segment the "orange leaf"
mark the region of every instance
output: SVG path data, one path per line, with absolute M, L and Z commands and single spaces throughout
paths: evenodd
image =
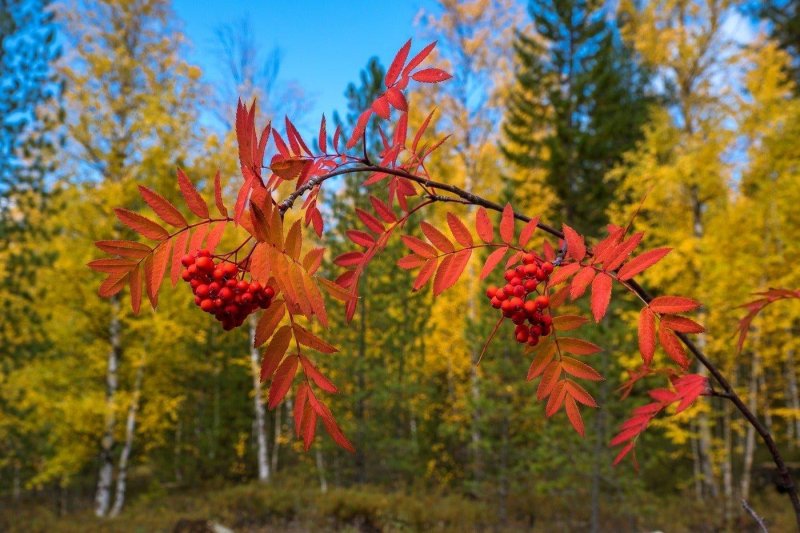
M 605 316 L 611 298 L 613 279 L 608 275 L 602 272 L 597 275 L 592 283 L 591 306 L 592 312 L 596 322 L 598 322 Z
M 111 273 L 103 282 L 98 289 L 99 296 L 106 298 L 118 293 L 124 288 L 129 279 L 129 274 L 115 274 Z
M 166 240 L 154 250 L 152 267 L 149 273 L 150 275 L 147 281 L 148 295 L 155 309 L 158 299 L 158 292 L 163 281 L 170 258 L 171 247 L 172 241 Z
M 92 261 L 88 265 L 91 269 L 99 272 L 124 274 L 129 272 L 139 263 L 129 259 L 104 258 Z
M 618 269 L 629 256 L 640 242 L 644 234 L 640 232 L 633 235 L 627 240 L 613 248 L 609 255 L 609 259 L 604 262 L 604 269 L 607 271 L 612 271 Z
M 227 218 L 228 214 L 227 210 L 224 204 L 222 193 L 221 178 L 220 173 L 221 172 L 217 171 L 215 177 L 215 201 L 217 209 L 221 216 Z
M 595 277 L 595 269 L 589 265 L 581 269 L 573 278 L 570 287 L 570 298 L 573 300 L 583 295 L 589 285 Z
M 459 251 L 452 255 L 448 256 L 442 261 L 434 283 L 434 295 L 438 295 L 445 290 L 451 287 L 456 283 L 463 272 L 470 258 L 472 250 L 468 248 Z M 441 282 L 438 281 L 441 273 Z M 450 258 L 450 261 L 445 261 Z
M 181 228 L 186 227 L 188 223 L 178 209 L 162 196 L 156 192 L 140 184 L 139 189 L 140 194 L 145 201 L 163 221 L 173 226 Z
M 584 437 L 585 433 L 584 424 L 581 416 L 580 411 L 573 398 L 570 395 L 565 402 L 565 410 L 569 420 L 577 433 Z
M 653 299 L 649 304 L 651 310 L 658 313 L 671 314 L 687 312 L 694 310 L 702 304 L 689 298 L 674 296 L 661 296 Z
M 98 248 L 107 253 L 113 255 L 117 255 L 130 258 L 139 259 L 146 257 L 152 250 L 149 246 L 134 241 L 118 240 L 101 240 L 94 243 Z
M 567 280 L 570 276 L 576 273 L 582 266 L 578 263 L 570 263 L 556 269 L 551 276 L 548 286 L 553 286 L 557 285 L 562 282 Z
M 567 255 L 578 261 L 582 260 L 586 254 L 586 247 L 584 242 L 584 238 L 568 225 L 563 224 L 563 231 L 567 245 Z
M 492 243 L 494 238 L 494 228 L 492 223 L 485 208 L 479 207 L 476 213 L 476 230 L 478 235 L 484 243 Z
M 506 246 L 497 249 L 490 254 L 487 258 L 483 268 L 480 275 L 480 279 L 485 279 L 496 267 L 503 258 L 508 251 L 510 249 Z
M 452 253 L 454 249 L 453 245 L 446 236 L 433 226 L 424 221 L 420 222 L 420 227 L 423 233 L 433 245 L 443 252 L 448 253 Z
M 142 294 L 142 269 L 140 266 L 136 266 L 130 273 L 128 278 L 129 282 L 131 298 L 131 305 L 134 314 L 138 314 L 141 306 Z
M 705 331 L 704 327 L 696 322 L 688 318 L 679 316 L 664 316 L 662 319 L 662 324 L 672 330 L 684 333 L 701 333 Z
M 293 326 L 294 333 L 297 340 L 300 344 L 306 346 L 323 353 L 334 353 L 338 351 L 335 347 L 329 344 L 301 326 L 295 323 Z
M 415 254 L 411 254 L 406 256 L 405 256 L 397 261 L 397 265 L 401 268 L 406 269 L 411 269 L 421 267 L 426 261 L 427 259 Z
M 322 419 L 328 433 L 339 446 L 354 454 L 355 449 L 348 439 L 344 435 L 327 406 L 316 398 L 312 391 L 308 391 L 308 400 L 313 409 Z
M 209 214 L 208 207 L 205 201 L 198 192 L 195 187 L 183 171 L 182 169 L 178 168 L 177 173 L 178 182 L 180 189 L 189 208 L 194 214 L 203 219 L 209 219 Z
M 566 396 L 565 381 L 561 380 L 557 381 L 549 397 L 545 410 L 546 417 L 550 417 L 556 413 L 562 406 Z
M 288 325 L 284 325 L 276 331 L 270 343 L 264 352 L 262 360 L 261 374 L 260 375 L 262 383 L 272 377 L 289 346 L 292 336 L 291 329 Z
M 301 355 L 300 360 L 302 364 L 304 372 L 312 379 L 317 386 L 329 393 L 337 393 L 338 391 L 335 385 L 316 368 L 306 357 Z
M 577 401 L 585 405 L 592 407 L 597 407 L 597 404 L 593 397 L 580 385 L 576 382 L 567 378 L 565 387 L 569 395 Z
M 181 262 L 183 256 L 186 252 L 186 248 L 189 236 L 188 230 L 180 233 L 174 238 L 173 249 L 173 255 L 171 269 L 171 282 L 173 287 L 175 286 L 180 278 L 183 268 L 184 268 Z
M 638 330 L 639 349 L 645 366 L 650 366 L 654 355 L 656 345 L 655 328 L 655 315 L 648 307 L 644 307 L 641 311 L 639 319 Z
M 600 352 L 603 349 L 593 343 L 582 339 L 567 337 L 560 337 L 558 340 L 558 345 L 561 351 L 578 355 L 588 355 Z
M 510 203 L 507 203 L 503 210 L 500 225 L 500 234 L 501 238 L 505 243 L 510 244 L 514 238 L 514 213 Z
M 401 48 L 396 55 L 386 72 L 385 81 L 386 87 L 391 87 L 397 80 L 402 70 L 411 47 L 411 39 L 409 39 Z
M 120 208 L 115 208 L 114 210 L 119 220 L 124 224 L 138 233 L 152 240 L 163 240 L 168 238 L 168 232 L 161 226 L 147 218 L 126 209 Z
M 624 281 L 629 279 L 645 270 L 659 261 L 670 252 L 671 248 L 659 248 L 644 253 L 628 261 L 619 271 L 618 275 L 619 279 Z
M 409 249 L 419 255 L 426 258 L 434 258 L 437 254 L 436 249 L 429 244 L 415 237 L 408 235 L 403 235 L 401 238 Z
M 669 357 L 683 369 L 687 369 L 691 361 L 687 358 L 685 349 L 683 345 L 670 329 L 665 327 L 663 322 L 659 328 L 659 339 L 660 343 Z
M 551 361 L 545 369 L 537 389 L 537 399 L 540 401 L 547 397 L 552 391 L 561 373 L 561 364 L 557 361 Z
M 213 252 L 221 240 L 224 234 L 227 225 L 227 221 L 220 221 L 215 223 L 211 227 L 211 231 L 209 231 L 206 241 L 206 248 Z
M 537 349 L 536 354 L 530 366 L 526 379 L 529 381 L 542 374 L 547 366 L 552 362 L 556 352 L 556 348 L 554 344 L 548 340 L 547 344 L 541 343 Z
M 289 389 L 296 373 L 298 364 L 298 357 L 290 354 L 280 365 L 275 373 L 275 376 L 269 390 L 268 401 L 268 405 L 269 409 L 273 409 L 282 401 Z
M 574 315 L 563 315 L 561 316 L 553 317 L 553 328 L 557 331 L 567 331 L 576 329 L 589 321 L 585 317 Z
M 518 244 L 522 247 L 526 246 L 536 229 L 539 221 L 539 217 L 534 217 L 525 225 L 520 233 Z
M 422 288 L 430 279 L 436 270 L 437 264 L 437 258 L 430 258 L 420 270 L 415 281 L 413 285 L 413 290 L 418 290 Z
M 447 215 L 447 221 L 453 235 L 458 243 L 465 247 L 469 247 L 473 246 L 473 239 L 468 229 L 460 219 L 453 214 L 448 212 Z
M 273 302 L 263 313 L 258 322 L 253 340 L 254 347 L 258 347 L 264 344 L 272 335 L 285 314 L 285 305 L 283 300 L 278 300 Z M 262 376 L 262 381 L 265 379 Z
M 561 365 L 564 371 L 576 377 L 583 379 L 594 381 L 601 381 L 605 378 L 590 366 L 576 359 L 564 355 L 561 360 Z

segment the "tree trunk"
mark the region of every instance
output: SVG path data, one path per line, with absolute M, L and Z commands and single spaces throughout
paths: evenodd
M 722 462 L 723 491 L 724 499 L 724 521 L 726 528 L 731 528 L 733 524 L 734 511 L 733 494 L 732 449 L 731 415 L 729 401 L 723 404 L 723 439 L 725 455 Z
M 251 371 L 253 383 L 254 406 L 256 439 L 257 443 L 257 455 L 258 477 L 259 482 L 265 483 L 269 481 L 270 477 L 270 473 L 268 457 L 266 426 L 266 415 L 265 406 L 260 377 L 260 355 L 258 349 L 254 346 L 257 322 L 255 313 L 249 317 L 250 341 L 250 349 Z
M 790 348 L 787 352 L 787 358 L 785 366 L 785 373 L 789 391 L 788 399 L 789 405 L 793 412 L 793 415 L 786 425 L 793 428 L 793 438 L 790 442 L 791 447 L 795 447 L 800 437 L 800 396 L 798 392 L 798 386 L 797 377 L 794 359 L 794 350 Z
M 275 407 L 273 444 L 272 455 L 270 459 L 271 468 L 271 472 L 277 472 L 278 466 L 280 443 L 282 427 L 282 402 Z
M 355 409 L 355 417 L 357 421 L 357 439 L 360 443 L 365 441 L 364 432 L 366 424 L 365 418 L 366 372 L 366 337 L 368 309 L 367 304 L 368 295 L 366 290 L 367 286 L 366 271 L 361 281 L 362 292 L 360 299 L 361 306 L 359 323 L 357 379 L 358 393 Z M 355 453 L 355 465 L 356 481 L 360 484 L 366 483 L 366 459 L 364 453 L 364 446 L 359 446 Z
M 118 367 L 121 354 L 121 325 L 118 315 L 120 305 L 118 295 L 111 299 L 111 315 L 109 327 L 109 336 L 110 346 L 108 354 L 106 377 L 106 416 L 103 436 L 101 441 L 100 464 L 95 500 L 95 515 L 99 517 L 107 516 L 111 503 L 111 489 L 113 478 L 113 460 L 114 434 L 116 421 L 115 416 L 115 403 L 118 386 Z
M 697 427 L 695 421 L 691 421 L 690 426 L 692 430 L 691 445 L 693 461 L 693 475 L 695 492 L 695 496 L 699 502 L 703 497 L 702 482 L 702 473 L 700 464 L 699 443 L 699 439 L 694 436 L 697 432 Z
M 748 500 L 750 487 L 752 466 L 755 449 L 755 430 L 753 426 L 748 423 L 745 440 L 742 477 L 740 483 L 740 495 L 742 499 Z M 748 406 L 752 413 L 756 413 L 757 409 L 758 377 L 758 366 L 759 368 L 758 356 L 754 354 L 751 363 L 751 373 L 749 385 Z
M 318 443 L 315 447 L 315 455 L 316 465 L 318 473 L 320 485 L 320 491 L 323 493 L 327 493 L 328 487 L 326 478 L 324 460 L 321 449 L 321 447 Z
M 133 393 L 127 416 L 126 427 L 126 433 L 124 446 L 120 456 L 116 485 L 116 491 L 114 504 L 109 516 L 115 517 L 119 515 L 123 507 L 126 493 L 127 469 L 135 433 L 136 419 L 140 403 L 141 391 L 144 369 L 144 364 L 140 364 L 137 369 L 136 374 Z
M 709 416 L 707 412 L 700 411 L 697 416 L 698 430 L 698 452 L 703 490 L 703 494 L 715 498 L 719 495 L 719 491 L 714 474 L 711 458 L 712 439 Z M 707 377 L 708 373 L 707 369 L 701 365 L 698 371 L 699 374 Z M 698 340 L 698 345 L 702 347 L 704 344 L 702 334 Z

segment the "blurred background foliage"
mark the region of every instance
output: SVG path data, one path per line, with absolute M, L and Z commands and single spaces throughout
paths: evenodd
M 95 294 L 101 279 L 84 266 L 97 255 L 93 240 L 133 236 L 110 215 L 118 204 L 146 211 L 135 190 L 142 183 L 175 200 L 174 169 L 180 165 L 203 187 L 219 168 L 232 195 L 238 183 L 232 125 L 235 98 L 258 99 L 263 117 L 307 117 L 315 88 L 281 80 L 279 51 L 259 49 L 250 21 L 231 21 L 215 31 L 224 82 L 210 83 L 199 66 L 191 64 L 180 22 L 167 0 L 0 0 L 0 529 L 25 531 L 158 531 L 211 519 L 242 530 L 412 530 L 739 531 L 753 526 L 738 502 L 747 498 L 777 531 L 793 528 L 788 502 L 777 490 L 768 457 L 750 428 L 721 399 L 707 399 L 680 415 L 659 420 L 638 445 L 641 472 L 609 467 L 614 453 L 606 444 L 633 405 L 645 401 L 642 388 L 621 406 L 615 390 L 637 364 L 635 304 L 615 298 L 612 316 L 587 334 L 606 349 L 596 364 L 608 378 L 592 390 L 603 406 L 587 416 L 588 436 L 580 440 L 562 416 L 547 421 L 525 376 L 529 363 L 504 331 L 477 367 L 478 354 L 495 320 L 473 266 L 459 287 L 434 301 L 428 292 L 411 293 L 411 275 L 394 267 L 404 248 L 392 243 L 362 277 L 362 301 L 351 325 L 335 317 L 329 337 L 341 352 L 319 361 L 342 390 L 332 405 L 358 451 L 351 456 L 322 436 L 306 454 L 292 437 L 291 402 L 266 412 L 248 327 L 227 334 L 194 307 L 185 287 L 163 291 L 158 310 L 131 316 L 125 299 L 102 300 Z M 750 293 L 770 287 L 800 288 L 800 141 L 800 5 L 796 0 L 748 1 L 716 0 L 592 1 L 439 0 L 420 12 L 409 34 L 439 42 L 436 59 L 456 78 L 445 85 L 420 88 L 412 97 L 412 125 L 437 106 L 431 137 L 453 134 L 429 162 L 431 174 L 554 223 L 567 222 L 596 238 L 610 221 L 646 231 L 645 245 L 676 248 L 643 280 L 654 292 L 689 295 L 704 302 L 701 344 L 775 435 L 793 465 L 800 471 L 799 306 L 791 301 L 770 307 L 755 321 L 745 351 L 735 354 L 733 332 Z M 368 192 L 356 174 L 327 190 L 321 200 L 329 223 L 321 241 L 332 257 L 349 248 L 343 231 L 356 224 L 353 208 L 368 205 Z M 343 90 L 345 105 L 330 118 L 347 129 L 381 89 L 387 58 L 373 57 Z M 446 209 L 424 215 L 441 226 Z M 370 135 L 367 149 L 378 151 L 379 138 Z

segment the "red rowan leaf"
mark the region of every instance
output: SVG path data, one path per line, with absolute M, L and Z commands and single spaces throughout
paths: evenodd
M 662 323 L 658 331 L 660 343 L 669 357 L 683 369 L 687 369 L 691 361 L 687 358 L 685 349 L 683 345 L 670 329 L 665 327 L 663 323 Z
M 418 144 L 422 136 L 427 129 L 434 112 L 435 111 L 431 111 L 427 116 L 420 127 L 417 131 L 413 140 L 411 150 L 416 153 Z
M 421 267 L 426 261 L 427 259 L 415 254 L 411 254 L 406 256 L 405 256 L 397 261 L 397 265 L 401 268 L 407 270 Z
M 257 324 L 253 341 L 254 347 L 258 347 L 264 344 L 273 334 L 283 318 L 286 310 L 283 300 L 276 300 L 264 311 Z M 285 350 L 279 354 L 281 358 Z M 266 351 L 264 358 L 266 361 Z M 263 382 L 266 377 L 262 377 Z M 280 346 L 279 344 L 276 349 Z
M 157 305 L 158 297 L 158 292 L 163 281 L 170 258 L 172 241 L 168 240 L 156 247 L 153 256 L 152 268 L 149 273 L 149 277 L 147 285 L 149 298 L 153 304 L 154 309 Z
M 222 238 L 227 225 L 227 221 L 219 221 L 212 225 L 207 237 L 206 242 L 206 248 L 213 253 Z
M 370 117 L 372 113 L 372 109 L 368 109 L 361 113 L 358 119 L 355 127 L 350 138 L 346 144 L 346 148 L 349 149 L 353 148 L 359 141 L 364 133 Z
M 394 87 L 390 87 L 386 93 L 386 97 L 389 103 L 395 108 L 403 112 L 407 112 L 408 108 L 406 99 L 402 92 L 398 89 Z
M 454 237 L 458 243 L 465 247 L 469 247 L 473 246 L 473 239 L 468 229 L 460 219 L 455 215 L 448 212 L 447 215 L 447 222 Z
M 661 260 L 664 256 L 670 252 L 671 248 L 659 248 L 644 253 L 632 259 L 619 269 L 618 275 L 619 279 L 625 281 L 640 273 Z
M 363 262 L 364 258 L 364 254 L 360 252 L 348 252 L 338 256 L 334 260 L 334 264 L 344 267 L 348 267 L 357 265 Z M 417 256 L 411 256 L 414 257 L 419 257 Z
M 324 113 L 323 113 L 320 125 L 319 133 L 318 138 L 318 146 L 321 153 L 327 153 L 327 140 L 326 123 L 326 119 Z
M 335 385 L 316 368 L 306 357 L 301 355 L 300 360 L 303 367 L 304 371 L 320 389 L 330 393 L 337 393 L 338 391 Z
M 434 278 L 433 286 L 434 296 L 438 296 L 440 294 L 447 288 L 446 284 L 447 272 L 453 259 L 453 255 L 445 255 L 440 263 Z
M 304 446 L 304 451 L 309 451 L 315 435 L 318 415 L 316 413 L 310 405 L 306 405 L 304 409 L 300 430 L 302 434 Z
M 485 342 L 479 355 L 476 365 L 479 365 L 488 348 L 489 345 L 497 333 L 501 324 L 506 318 L 501 316 L 490 333 Z
M 181 228 L 186 227 L 188 223 L 178 209 L 162 196 L 156 192 L 142 185 L 138 185 L 140 194 L 147 204 L 151 207 L 158 217 L 167 223 L 175 227 Z
M 688 318 L 680 316 L 664 316 L 661 321 L 664 326 L 674 331 L 685 333 L 701 333 L 705 331 L 704 327 L 696 322 Z
M 171 268 L 171 283 L 174 288 L 176 286 L 181 275 L 183 268 L 181 261 L 186 251 L 189 235 L 189 231 L 179 232 L 173 240 L 173 250 Z
M 104 298 L 110 297 L 120 292 L 129 281 L 129 274 L 112 273 L 103 281 L 98 290 L 98 295 Z
M 596 353 L 601 352 L 602 348 L 593 343 L 582 339 L 567 337 L 559 337 L 557 342 L 561 351 L 578 355 L 590 355 Z
M 673 402 L 677 399 L 676 393 L 668 389 L 662 388 L 658 388 L 652 390 L 647 393 L 652 399 L 661 403 L 667 405 Z
M 371 214 L 361 209 L 357 208 L 356 211 L 357 215 L 362 222 L 367 228 L 378 234 L 384 233 L 385 229 L 384 225 L 375 217 Z
M 434 280 L 434 295 L 437 296 L 455 284 L 462 273 L 468 262 L 471 255 L 471 249 L 465 249 L 447 256 L 442 260 Z
M 420 222 L 420 227 L 423 233 L 433 245 L 443 252 L 448 253 L 452 253 L 454 249 L 453 245 L 446 236 L 433 226 L 424 221 Z
M 292 337 L 291 329 L 288 325 L 284 325 L 275 332 L 271 341 L 265 350 L 262 359 L 262 364 L 260 377 L 262 382 L 272 377 L 288 348 Z
M 221 216 L 227 218 L 228 214 L 227 210 L 224 204 L 222 191 L 220 171 L 217 171 L 215 177 L 215 201 L 217 209 Z
M 572 300 L 574 300 L 583 295 L 589 285 L 595 277 L 596 270 L 591 266 L 587 266 L 580 269 L 580 271 L 574 276 L 570 285 L 570 296 Z
M 376 197 L 371 195 L 370 197 L 370 201 L 375 211 L 381 218 L 384 222 L 390 224 L 396 222 L 397 218 L 393 210 L 382 201 Z
M 576 359 L 566 356 L 562 356 L 561 365 L 564 371 L 576 377 L 583 379 L 594 381 L 601 381 L 604 379 L 602 375 L 595 370 L 590 366 Z
M 285 180 L 292 180 L 298 177 L 304 169 L 308 161 L 307 159 L 299 157 L 293 158 L 275 159 L 271 162 L 270 169 L 276 175 Z
M 318 277 L 317 279 L 330 295 L 330 296 L 343 302 L 349 300 L 351 295 L 350 292 L 340 285 L 336 283 L 324 278 Z
M 640 232 L 635 234 L 622 243 L 614 247 L 610 254 L 608 259 L 604 261 L 604 269 L 607 271 L 613 271 L 620 267 L 638 245 L 645 234 Z
M 177 173 L 177 178 L 180 189 L 189 209 L 197 216 L 202 219 L 208 219 L 209 215 L 208 206 L 191 181 L 185 174 L 182 169 L 178 168 Z
M 131 211 L 121 208 L 115 208 L 114 210 L 119 220 L 128 227 L 147 238 L 160 241 L 168 238 L 169 234 L 164 228 L 149 219 Z
M 401 238 L 408 248 L 413 252 L 425 258 L 434 258 L 437 254 L 436 249 L 429 244 L 415 237 L 407 235 L 403 235 Z
M 424 61 L 430 53 L 435 47 L 437 43 L 435 41 L 427 45 L 425 48 L 424 48 L 408 62 L 407 66 L 403 70 L 403 76 L 407 76 L 410 72 Z
M 586 255 L 586 247 L 584 242 L 584 238 L 568 225 L 563 224 L 563 231 L 567 245 L 567 253 L 569 257 L 571 257 L 577 261 L 581 261 Z
M 129 259 L 105 258 L 94 260 L 86 265 L 93 270 L 100 272 L 123 274 L 130 272 L 138 263 L 137 261 Z
M 290 355 L 281 363 L 276 372 L 272 383 L 269 390 L 268 401 L 268 405 L 269 409 L 274 409 L 284 398 L 290 387 L 296 373 L 298 364 L 298 357 L 294 355 Z
M 476 231 L 483 242 L 488 244 L 493 242 L 494 238 L 494 228 L 492 223 L 485 208 L 479 207 L 476 213 Z
M 445 81 L 453 77 L 449 73 L 437 68 L 426 68 L 418 71 L 411 75 L 411 78 L 416 81 L 424 83 L 437 83 Z
M 565 403 L 565 410 L 569 420 L 577 433 L 583 437 L 585 437 L 585 433 L 584 424 L 579 409 L 574 400 L 571 396 L 567 396 Z
M 436 270 L 437 264 L 437 258 L 430 258 L 420 270 L 416 279 L 413 285 L 413 290 L 418 290 L 422 288 L 430 279 Z
M 581 265 L 578 263 L 569 263 L 567 264 L 555 269 L 551 276 L 549 281 L 548 286 L 554 286 L 558 284 L 567 280 L 571 276 L 581 269 Z
M 369 248 L 375 244 L 375 240 L 373 236 L 366 232 L 358 230 L 347 230 L 346 233 L 347 237 L 356 244 Z
M 128 278 L 130 287 L 131 303 L 133 314 L 138 314 L 141 306 L 142 294 L 142 268 L 137 265 L 130 273 Z
M 556 347 L 552 342 L 548 341 L 545 343 L 540 343 L 540 348 L 536 349 L 536 354 L 530 366 L 526 379 L 529 381 L 542 374 L 547 366 L 552 362 L 556 352 Z
M 305 272 L 298 268 L 302 275 L 304 289 L 314 315 L 318 320 L 323 328 L 328 328 L 328 323 L 327 312 L 325 308 L 325 300 L 318 285 L 315 281 L 316 278 L 313 278 Z
M 320 352 L 329 354 L 338 352 L 338 350 L 333 346 L 324 341 L 303 327 L 295 323 L 293 326 L 295 337 L 300 344 L 308 347 Z
M 519 244 L 521 247 L 525 247 L 534 233 L 537 227 L 539 221 L 539 217 L 534 217 L 525 225 L 520 233 L 519 240 Z
M 591 407 L 597 407 L 597 404 L 593 397 L 578 383 L 570 379 L 566 379 L 565 387 L 569 395 L 578 402 Z
M 101 250 L 111 255 L 117 255 L 130 258 L 140 259 L 145 257 L 153 250 L 145 244 L 133 241 L 119 240 L 102 240 L 94 243 Z
M 313 409 L 322 419 L 328 433 L 339 446 L 354 454 L 355 449 L 348 439 L 344 435 L 327 406 L 316 398 L 312 391 L 308 392 L 308 400 Z
M 289 150 L 289 149 L 279 133 L 276 128 L 275 130 L 272 130 L 273 139 L 274 139 L 280 158 L 286 159 L 290 159 L 292 155 Z
M 559 377 L 562 369 L 559 361 L 551 361 L 545 369 L 543 373 L 539 384 L 537 388 L 537 400 L 540 401 L 549 396 Z
M 302 248 L 302 229 L 300 220 L 296 220 L 289 229 L 284 244 L 284 250 L 289 257 L 298 262 Z
M 593 254 L 592 261 L 593 264 L 600 264 L 607 260 L 609 256 L 613 253 L 614 249 L 620 242 L 624 234 L 624 229 L 620 228 L 614 229 L 609 229 L 609 235 L 594 246 L 592 250 Z
M 552 390 L 545 408 L 545 414 L 548 418 L 555 414 L 562 406 L 566 397 L 565 382 L 562 380 L 558 380 Z
M 373 102 L 371 108 L 374 112 L 384 120 L 388 120 L 390 117 L 390 108 L 388 100 L 386 96 L 382 95 Z
M 641 311 L 639 318 L 638 333 L 639 349 L 645 366 L 649 366 L 652 362 L 655 351 L 656 344 L 655 325 L 655 315 L 648 307 L 644 307 Z
M 612 291 L 613 279 L 608 275 L 604 273 L 599 273 L 592 283 L 591 306 L 592 311 L 595 321 L 599 322 L 605 315 L 609 305 Z
M 568 290 L 568 287 L 565 285 L 557 290 L 550 295 L 550 307 L 551 311 L 556 309 L 561 306 L 566 302 Z
M 299 438 L 302 432 L 302 422 L 306 411 L 309 406 L 307 399 L 310 386 L 304 382 L 299 385 L 295 394 L 295 399 L 293 408 L 293 412 L 295 435 Z
M 285 123 L 287 135 L 289 139 L 295 154 L 299 155 L 302 149 L 309 157 L 313 157 L 312 153 L 293 123 L 292 123 L 288 117 L 285 117 Z
M 619 452 L 611 464 L 614 466 L 620 463 L 624 458 L 633 448 L 635 444 L 635 441 L 631 441 L 623 447 Z
M 391 87 L 397 80 L 402 70 L 409 53 L 411 45 L 411 39 L 409 39 L 401 48 L 396 55 L 386 72 L 385 83 L 386 87 Z
M 688 298 L 676 296 L 661 296 L 653 299 L 649 304 L 651 310 L 658 313 L 669 314 L 688 312 L 700 307 L 700 303 Z
M 585 317 L 574 315 L 563 315 L 561 316 L 553 317 L 553 328 L 557 331 L 567 331 L 576 329 L 588 322 L 589 321 Z
M 507 247 L 502 247 L 495 250 L 488 256 L 485 263 L 480 275 L 480 279 L 485 279 L 496 267 L 503 258 L 510 248 L 506 246 Z
M 502 216 L 499 229 L 501 238 L 505 243 L 510 244 L 514 239 L 514 213 L 510 203 L 507 203 L 503 210 Z
M 317 271 L 321 265 L 324 254 L 327 249 L 320 247 L 314 248 L 308 251 L 305 256 L 302 263 L 304 269 L 311 275 Z

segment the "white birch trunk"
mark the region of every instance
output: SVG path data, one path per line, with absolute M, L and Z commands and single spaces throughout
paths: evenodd
M 114 504 L 110 513 L 111 518 L 119 515 L 124 505 L 126 493 L 127 470 L 133 442 L 135 434 L 136 422 L 140 403 L 142 383 L 144 371 L 144 364 L 140 364 L 137 369 L 136 374 L 133 393 L 127 416 L 125 442 L 119 461 Z
M 111 503 L 111 490 L 113 478 L 113 458 L 112 453 L 114 445 L 115 417 L 115 402 L 118 385 L 118 368 L 121 351 L 121 325 L 118 317 L 119 307 L 119 297 L 113 297 L 112 302 L 109 329 L 110 346 L 108 354 L 106 377 L 106 416 L 103 436 L 101 441 L 100 464 L 95 500 L 95 515 L 99 517 L 107 516 Z
M 268 461 L 268 450 L 266 428 L 266 412 L 260 376 L 260 357 L 259 350 L 254 346 L 257 322 L 256 315 L 251 315 L 249 320 L 250 338 L 250 350 L 251 370 L 253 385 L 256 441 L 257 443 L 257 455 L 258 477 L 259 482 L 264 483 L 268 482 L 270 478 L 270 465 Z

